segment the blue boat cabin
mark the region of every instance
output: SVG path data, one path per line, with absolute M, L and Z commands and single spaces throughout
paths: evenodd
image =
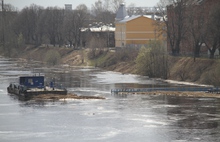
M 19 81 L 20 85 L 23 85 L 27 87 L 28 88 L 44 88 L 44 76 L 23 76 L 19 78 Z

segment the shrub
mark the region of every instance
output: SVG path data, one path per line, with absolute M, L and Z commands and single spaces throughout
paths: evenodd
M 61 58 L 61 56 L 59 52 L 54 50 L 50 50 L 46 53 L 45 57 L 45 61 L 48 65 L 52 65 L 53 66 L 59 63 L 59 62 Z
M 97 38 L 93 37 L 89 42 L 88 47 L 90 49 L 88 53 L 88 57 L 89 59 L 93 59 L 97 58 L 103 54 L 104 53 L 105 53 L 104 47 L 106 47 L 105 40 L 101 38 Z
M 125 47 L 126 48 L 123 48 L 119 50 L 115 53 L 115 57 L 117 60 L 118 61 L 134 61 L 136 58 L 138 54 L 138 50 L 133 48 L 129 48 Z
M 166 79 L 168 75 L 168 69 L 169 71 L 168 64 L 168 58 L 165 52 L 165 51 L 164 47 L 162 47 L 160 42 L 156 41 L 151 41 L 148 47 L 144 47 L 144 46 L 140 49 L 139 53 L 135 61 L 136 61 L 137 71 L 138 74 L 145 75 L 151 77 L 157 77 L 164 78 Z

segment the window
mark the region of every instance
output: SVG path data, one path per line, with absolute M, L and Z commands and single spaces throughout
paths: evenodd
M 28 79 L 28 83 L 32 85 L 33 85 L 33 79 Z

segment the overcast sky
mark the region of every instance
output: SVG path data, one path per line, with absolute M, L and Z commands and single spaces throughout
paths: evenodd
M 61 8 L 64 8 L 64 4 L 72 4 L 73 9 L 74 9 L 80 4 L 86 4 L 88 8 L 91 8 L 92 3 L 93 4 L 98 0 L 4 0 L 5 5 L 6 4 L 10 4 L 17 8 L 20 10 L 27 6 L 29 6 L 34 3 L 34 4 L 42 6 L 45 8 L 49 6 L 57 6 Z M 125 0 L 127 6 L 131 4 L 132 3 L 136 5 L 134 6 L 141 7 L 152 7 L 156 5 L 159 1 L 160 0 L 129 0 Z

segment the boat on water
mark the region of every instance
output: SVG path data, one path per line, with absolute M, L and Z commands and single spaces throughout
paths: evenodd
M 10 83 L 10 84 L 7 88 L 8 93 L 18 95 L 19 97 L 30 98 L 36 95 L 56 94 L 61 95 L 67 95 L 67 90 L 64 88 L 59 87 L 59 88 L 54 85 L 56 84 L 52 81 L 51 80 L 50 85 L 45 85 L 45 81 L 44 76 L 22 76 L 20 77 L 19 78 L 19 82 L 17 83 Z

